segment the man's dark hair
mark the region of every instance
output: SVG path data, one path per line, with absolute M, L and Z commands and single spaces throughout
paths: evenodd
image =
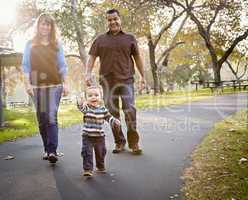
M 118 10 L 116 9 L 110 9 L 106 11 L 106 14 L 110 14 L 117 13 L 117 14 L 120 18 L 120 14 Z

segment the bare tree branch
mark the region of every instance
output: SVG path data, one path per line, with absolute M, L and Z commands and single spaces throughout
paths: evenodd
M 248 65 L 247 63 L 244 67 L 244 70 L 242 74 L 239 76 L 238 75 L 238 66 L 236 72 L 235 71 L 232 66 L 230 62 L 228 60 L 224 61 L 228 64 L 228 66 L 236 78 L 238 80 L 239 80 L 246 74 L 248 66 Z
M 156 47 L 158 43 L 161 38 L 161 37 L 164 33 L 164 32 L 168 30 L 179 17 L 183 15 L 182 14 L 186 11 L 183 11 L 177 15 L 176 16 L 176 11 L 174 7 L 173 9 L 173 16 L 170 22 L 162 28 L 154 42 L 154 44 Z
M 238 77 L 237 74 L 233 68 L 231 64 L 228 60 L 224 61 L 226 62 L 229 68 L 232 72 L 238 81 Z
M 172 45 L 163 52 L 159 58 L 157 62 L 158 64 L 161 63 L 162 59 L 175 48 L 179 45 L 186 43 L 184 42 L 178 42 Z
M 239 77 L 239 79 L 243 78 L 243 77 L 246 73 L 247 72 L 248 64 L 246 66 L 245 64 L 243 75 L 242 73 Z
M 222 65 L 228 57 L 232 52 L 233 50 L 239 42 L 247 38 L 248 34 L 248 28 L 244 33 L 235 39 L 230 47 L 224 54 L 218 62 L 220 66 L 221 65 Z
M 207 33 L 210 34 L 210 30 L 215 21 L 216 18 L 221 8 L 220 4 L 216 9 L 214 15 L 214 16 L 210 21 L 209 25 L 207 27 Z

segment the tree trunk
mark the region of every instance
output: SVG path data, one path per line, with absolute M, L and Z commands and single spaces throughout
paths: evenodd
M 76 31 L 78 48 L 80 56 L 80 58 L 84 66 L 84 68 L 86 67 L 87 55 L 85 47 L 84 40 L 82 32 L 80 28 L 79 21 L 77 14 L 77 0 L 71 0 L 71 8 L 73 19 L 73 23 Z
M 220 85 L 221 77 L 221 73 L 220 75 L 221 67 L 217 64 L 219 63 L 215 63 L 213 62 L 214 77 L 215 82 L 217 82 L 217 85 Z
M 162 95 L 165 91 L 163 86 L 163 82 L 160 77 L 159 82 L 160 95 L 161 93 Z
M 2 101 L 2 72 L 1 59 L 0 61 L 0 127 L 2 127 L 4 122 L 3 110 Z
M 5 69 L 6 68 L 2 67 L 2 95 L 3 93 L 2 100 L 2 105 L 5 109 L 6 108 L 7 100 L 6 88 L 5 77 Z
M 154 84 L 154 95 L 158 94 L 159 92 L 159 84 L 158 71 L 157 73 L 158 68 L 155 60 L 155 49 L 154 45 L 153 45 L 151 40 L 148 41 L 149 51 L 150 63 L 152 71 L 153 78 Z

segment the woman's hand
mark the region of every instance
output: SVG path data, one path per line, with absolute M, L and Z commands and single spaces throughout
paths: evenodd
M 67 85 L 67 84 L 64 83 L 63 86 L 62 96 L 67 96 L 69 93 L 69 89 Z
M 28 95 L 30 96 L 34 96 L 33 87 L 30 83 L 26 84 L 25 83 L 25 88 Z

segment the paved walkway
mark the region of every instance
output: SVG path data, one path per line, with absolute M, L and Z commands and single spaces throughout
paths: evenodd
M 113 146 L 113 139 L 107 126 L 106 130 L 108 134 L 106 138 L 108 151 L 106 161 L 106 166 L 109 172 L 104 175 L 96 175 L 91 179 L 86 179 L 80 176 L 82 168 L 82 161 L 80 157 L 81 138 L 80 135 L 80 125 L 73 126 L 60 131 L 60 145 L 59 149 L 65 154 L 59 161 L 55 167 L 51 167 L 49 163 L 40 159 L 42 147 L 40 137 L 36 136 L 31 138 L 21 139 L 15 142 L 10 142 L 0 145 L 0 200 L 29 200 L 33 199 L 38 200 L 77 200 L 81 199 L 86 200 L 164 200 L 172 198 L 181 199 L 180 189 L 182 185 L 181 177 L 184 168 L 190 163 L 189 155 L 195 147 L 212 127 L 214 123 L 233 113 L 242 109 L 247 108 L 248 102 L 248 94 L 242 94 L 215 97 L 210 99 L 178 106 L 172 106 L 167 108 L 142 110 L 138 112 L 139 129 L 142 134 L 141 144 L 144 150 L 144 155 L 140 156 L 134 156 L 127 151 L 117 155 L 111 153 Z M 2 160 L 7 154 L 11 154 L 15 155 L 15 159 L 11 160 Z

